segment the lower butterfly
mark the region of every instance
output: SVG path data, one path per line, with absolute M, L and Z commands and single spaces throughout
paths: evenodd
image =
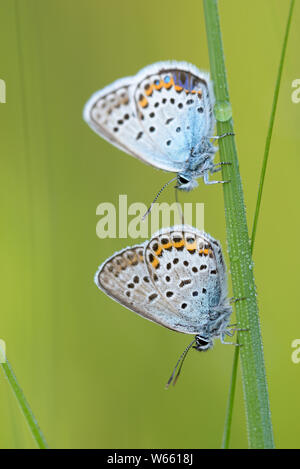
M 126 248 L 107 259 L 99 268 L 95 276 L 95 284 L 109 296 L 122 305 L 149 320 L 175 331 L 195 335 L 194 339 L 181 356 L 167 385 L 173 380 L 176 369 L 180 366 L 175 381 L 178 377 L 185 357 L 188 351 L 192 346 L 199 351 L 207 350 L 213 347 L 214 338 L 220 338 L 222 343 L 232 344 L 224 340 L 226 335 L 232 336 L 235 330 L 229 323 L 232 307 L 227 296 L 227 276 L 220 243 L 208 234 L 187 225 L 181 225 L 164 229 L 153 235 L 151 240 L 139 245 Z
M 197 186 L 196 178 L 203 177 L 205 184 L 223 183 L 227 181 L 209 180 L 209 174 L 219 171 L 224 163 L 214 164 L 214 157 L 217 150 L 214 141 L 229 134 L 213 136 L 215 124 L 213 110 L 215 98 L 209 74 L 186 62 L 166 61 L 147 66 L 134 76 L 118 80 L 92 95 L 84 109 L 84 119 L 93 130 L 102 137 L 127 153 L 159 169 L 176 173 L 177 189 L 188 191 Z

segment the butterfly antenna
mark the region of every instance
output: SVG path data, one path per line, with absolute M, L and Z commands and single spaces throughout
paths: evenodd
M 171 183 L 176 180 L 177 180 L 177 176 L 176 176 L 166 183 L 159 191 L 155 197 L 153 201 L 145 214 L 143 215 L 142 220 L 144 221 L 147 216 L 151 211 L 154 204 L 163 190 Z
M 179 377 L 183 364 L 188 352 L 195 342 L 196 340 L 194 339 L 186 348 L 181 355 L 174 369 L 172 374 L 167 383 L 165 387 L 167 390 L 172 382 L 174 387 Z M 174 378 L 178 365 L 179 367 L 179 368 L 176 376 L 174 380 L 174 382 L 173 379 Z

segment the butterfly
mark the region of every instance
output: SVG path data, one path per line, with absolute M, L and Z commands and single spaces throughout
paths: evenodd
M 201 71 L 195 66 L 186 62 L 164 61 L 147 66 L 134 76 L 120 79 L 93 94 L 85 106 L 83 115 L 84 119 L 95 132 L 118 148 L 150 165 L 163 170 L 176 173 L 177 189 L 188 191 L 197 186 L 196 178 L 203 177 L 205 184 L 223 183 L 228 181 L 209 181 L 209 173 L 220 171 L 222 163 L 214 164 L 214 158 L 217 148 L 214 144 L 215 140 L 232 134 L 225 134 L 213 137 L 215 122 L 213 111 L 215 101 L 212 84 L 208 73 Z
M 213 347 L 214 338 L 220 338 L 222 343 L 232 344 L 224 341 L 226 335 L 232 336 L 234 332 L 229 324 L 232 308 L 230 301 L 227 297 L 227 281 L 226 268 L 223 257 L 220 243 L 210 235 L 186 224 L 162 229 L 153 235 L 151 239 L 141 244 L 132 247 L 128 247 L 108 258 L 99 268 L 95 276 L 95 282 L 97 287 L 117 302 L 141 316 L 172 330 L 187 334 L 195 335 L 195 339 L 187 348 L 176 366 L 181 365 L 189 349 L 193 346 L 199 351 L 207 350 Z

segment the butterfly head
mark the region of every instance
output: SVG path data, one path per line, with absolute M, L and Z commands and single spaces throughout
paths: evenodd
M 205 338 L 199 335 L 196 335 L 195 337 L 195 341 L 196 345 L 192 346 L 198 351 L 205 351 L 211 349 L 213 346 L 213 340 L 208 338 Z
M 178 173 L 177 178 L 177 184 L 176 188 L 180 190 L 186 191 L 188 192 L 192 190 L 196 187 L 198 186 L 198 182 L 196 180 L 189 172 L 184 172 L 186 173 Z

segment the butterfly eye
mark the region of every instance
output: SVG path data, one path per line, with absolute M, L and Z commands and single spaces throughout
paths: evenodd
M 197 346 L 198 346 L 202 347 L 207 345 L 208 343 L 208 341 L 199 336 L 197 336 L 195 337 Z
M 186 184 L 190 182 L 190 180 L 180 175 L 178 175 L 178 180 L 179 184 Z

